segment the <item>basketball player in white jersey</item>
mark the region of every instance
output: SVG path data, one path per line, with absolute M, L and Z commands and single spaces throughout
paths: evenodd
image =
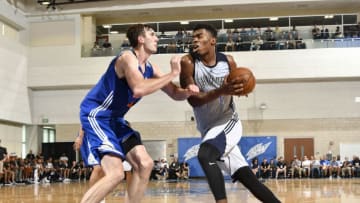
M 193 49 L 191 53 L 183 57 L 181 62 L 182 70 L 180 74 L 180 81 L 182 88 L 192 84 L 199 86 L 200 93 L 189 97 L 188 101 L 193 108 L 194 113 L 197 123 L 197 127 L 201 134 L 202 140 L 198 153 L 198 159 L 207 178 L 211 190 L 217 203 L 227 203 L 224 179 L 222 171 L 226 172 L 231 175 L 233 182 L 239 181 L 252 192 L 256 198 L 263 202 L 275 203 L 280 202 L 267 187 L 260 183 L 249 167 L 238 146 L 242 133 L 242 126 L 235 108 L 232 95 L 239 95 L 243 89 L 241 82 L 236 79 L 232 81 L 226 82 L 226 77 L 231 69 L 237 68 L 237 66 L 232 56 L 226 55 L 216 52 L 216 41 L 217 33 L 216 29 L 209 25 L 204 24 L 200 24 L 194 27 L 192 43 Z

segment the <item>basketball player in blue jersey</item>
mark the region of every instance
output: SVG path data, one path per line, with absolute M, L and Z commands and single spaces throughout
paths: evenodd
M 198 153 L 198 159 L 207 178 L 209 186 L 217 203 L 227 203 L 224 179 L 222 171 L 231 175 L 233 182 L 239 181 L 252 192 L 254 196 L 263 202 L 267 202 L 271 203 L 280 202 L 269 189 L 260 182 L 258 180 L 249 167 L 247 162 L 241 153 L 238 144 L 242 135 L 242 126 L 235 108 L 232 95 L 239 95 L 243 89 L 240 79 L 235 79 L 226 83 L 226 77 L 231 69 L 235 69 L 237 66 L 232 56 L 216 52 L 216 41 L 217 33 L 216 29 L 209 25 L 203 24 L 198 24 L 193 31 L 192 38 L 193 53 L 183 56 L 181 63 L 182 69 L 180 75 L 180 83 L 182 87 L 193 85 L 197 85 L 200 90 L 200 94 L 189 96 L 188 101 L 193 108 L 197 124 L 197 127 L 201 134 L 202 140 Z
M 174 85 L 171 81 L 179 75 L 181 68 L 180 64 L 181 56 L 173 56 L 170 62 L 171 70 L 168 74 L 163 74 L 157 65 L 149 63 L 148 59 L 152 54 L 157 52 L 157 45 L 158 39 L 153 29 L 146 25 L 138 24 L 129 28 L 127 32 L 127 37 L 133 49 L 122 52 L 112 60 L 107 70 L 97 83 L 86 96 L 82 102 L 80 108 L 80 118 L 82 126 L 91 148 L 89 157 L 84 157 L 90 165 L 100 163 L 104 176 L 100 179 L 86 192 L 81 201 L 83 203 L 98 203 L 119 184 L 124 177 L 122 159 L 126 159 L 130 163 L 133 168 L 132 178 L 125 197 L 125 202 L 137 203 L 141 201 L 148 183 L 150 174 L 153 167 L 153 161 L 142 144 L 140 134 L 127 125 L 124 119 L 125 114 L 144 96 L 148 95 L 160 89 L 175 100 L 185 100 L 190 96 L 198 93 L 198 89 L 196 85 L 191 84 L 186 88 L 181 88 Z

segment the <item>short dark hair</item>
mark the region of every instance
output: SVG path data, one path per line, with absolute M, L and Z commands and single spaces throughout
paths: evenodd
M 216 39 L 217 35 L 217 31 L 212 25 L 208 24 L 198 24 L 194 27 L 193 32 L 201 29 L 204 29 L 209 32 L 212 36 L 213 37 L 215 37 Z
M 126 35 L 129 40 L 131 46 L 134 48 L 138 45 L 138 38 L 140 35 L 144 35 L 145 31 L 145 30 L 152 29 L 154 29 L 148 25 L 142 24 L 135 24 L 137 25 L 132 25 L 132 26 L 128 28 L 127 33 Z

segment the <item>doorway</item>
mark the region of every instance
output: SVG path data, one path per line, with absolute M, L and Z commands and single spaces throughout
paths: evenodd
M 310 160 L 310 157 L 314 155 L 314 139 L 312 138 L 285 138 L 284 141 L 284 158 L 287 164 L 290 164 L 293 159 L 295 155 L 301 160 L 306 155 Z

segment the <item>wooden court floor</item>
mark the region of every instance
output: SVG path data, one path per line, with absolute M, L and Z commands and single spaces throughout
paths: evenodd
M 352 179 L 295 179 L 267 180 L 263 183 L 268 186 L 279 198 L 284 203 L 360 203 L 360 178 L 354 178 Z M 0 203 L 29 203 L 56 202 L 54 203 L 80 202 L 82 195 L 88 188 L 88 182 L 80 181 L 66 183 L 53 183 L 7 186 L 0 186 Z M 177 182 L 155 181 L 151 181 L 142 202 L 147 203 L 209 203 L 214 202 L 205 180 L 193 180 Z M 254 203 L 259 202 L 240 183 L 234 184 L 226 180 L 226 186 L 229 203 L 237 203 L 241 202 L 248 203 Z M 124 193 L 126 185 L 122 183 L 110 194 L 106 198 L 106 203 L 123 202 Z

